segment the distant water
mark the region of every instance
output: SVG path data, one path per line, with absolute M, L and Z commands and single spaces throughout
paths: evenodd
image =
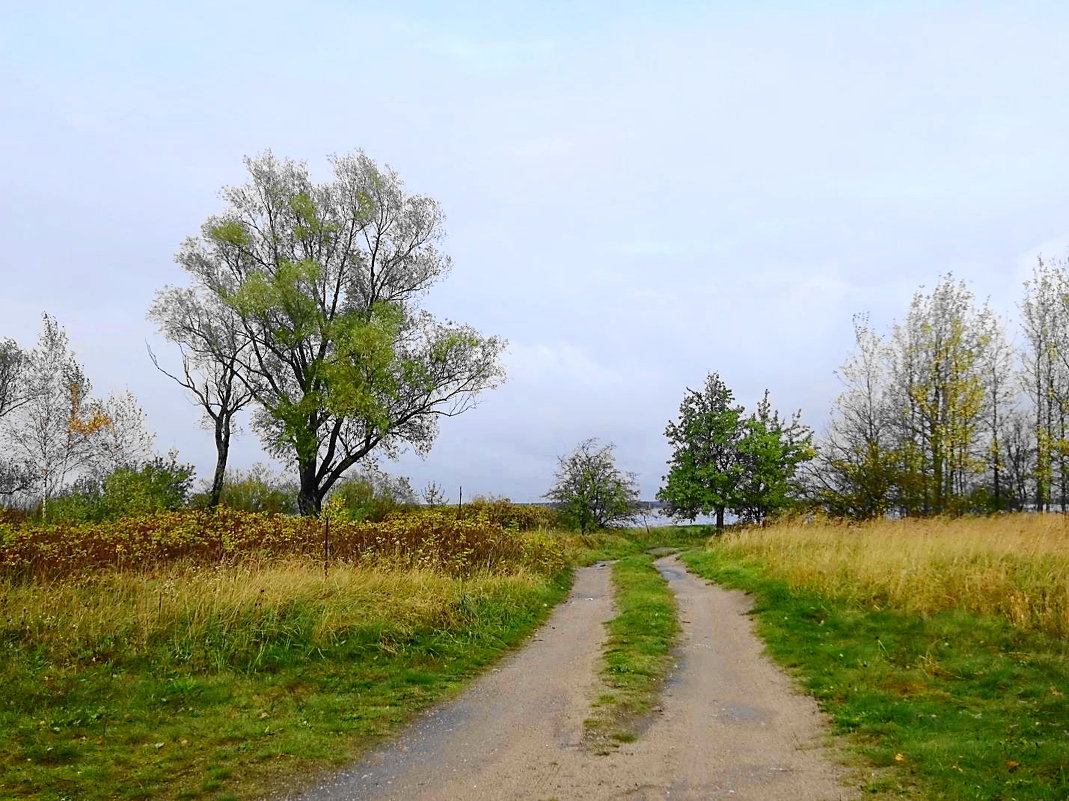
M 680 525 L 715 525 L 716 520 L 714 516 L 700 516 L 693 521 L 685 520 L 679 521 L 665 515 L 659 510 L 652 510 L 643 515 L 639 515 L 632 526 L 638 528 L 648 525 L 650 528 Z M 725 518 L 725 522 L 731 522 L 730 516 Z

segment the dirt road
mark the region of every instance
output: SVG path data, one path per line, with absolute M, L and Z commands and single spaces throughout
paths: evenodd
M 711 586 L 688 573 L 674 556 L 656 563 L 676 594 L 683 630 L 677 665 L 664 692 L 660 710 L 640 739 L 602 757 L 581 749 L 582 722 L 588 714 L 604 633 L 602 623 L 613 617 L 609 567 L 580 569 L 571 595 L 529 645 L 480 680 L 459 699 L 426 715 L 398 740 L 300 798 L 305 801 L 687 801 L 714 799 L 829 801 L 851 797 L 820 745 L 820 720 L 813 700 L 792 692 L 789 681 L 767 662 L 751 629 L 746 596 Z

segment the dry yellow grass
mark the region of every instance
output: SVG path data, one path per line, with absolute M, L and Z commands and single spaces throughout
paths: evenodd
M 382 630 L 390 640 L 427 626 L 446 628 L 458 623 L 458 617 L 480 597 L 492 596 L 503 603 L 545 581 L 544 577 L 519 569 L 503 574 L 479 574 L 461 578 L 435 570 L 379 568 L 338 564 L 325 577 L 321 566 L 307 560 L 296 559 L 216 568 L 177 564 L 153 576 L 107 570 L 76 581 L 19 583 L 0 581 L 0 629 L 27 644 L 43 645 L 55 659 L 79 658 L 110 643 L 127 656 L 158 646 L 164 638 L 177 653 L 191 643 L 211 640 L 256 637 L 270 630 L 276 637 L 284 627 L 300 627 L 297 637 L 322 644 L 360 629 L 367 631 Z
M 883 520 L 849 525 L 826 522 L 786 523 L 762 529 L 743 529 L 713 541 L 739 558 L 756 558 L 790 583 L 872 606 L 889 605 L 921 614 L 956 608 L 1005 618 L 1020 628 L 1039 630 L 1064 637 L 1069 636 L 1069 516 L 1041 514 L 1020 514 L 986 518 Z

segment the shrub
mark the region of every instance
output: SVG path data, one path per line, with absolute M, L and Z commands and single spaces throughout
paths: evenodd
M 234 470 L 227 471 L 219 501 L 220 505 L 239 511 L 296 514 L 298 510 L 298 487 L 295 482 L 273 472 L 265 464 L 254 464 L 248 471 Z M 200 494 L 194 500 L 193 506 L 203 508 L 207 502 L 207 494 Z
M 424 511 L 396 516 L 380 523 L 330 520 L 327 541 L 327 520 L 266 513 L 251 513 L 221 507 L 216 510 L 169 512 L 105 522 L 0 525 L 0 575 L 30 579 L 57 579 L 101 569 L 151 570 L 176 561 L 210 564 L 259 561 L 297 556 L 321 561 L 327 544 L 331 560 L 439 569 L 456 574 L 516 567 L 548 572 L 563 567 L 565 560 L 564 544 L 551 535 L 510 531 L 481 513 L 459 519 L 452 509 Z
M 372 466 L 364 468 L 357 474 L 338 483 L 332 491 L 328 502 L 332 515 L 354 521 L 370 520 L 378 522 L 416 505 L 417 499 L 407 478 L 392 476 Z
M 490 499 L 478 498 L 476 500 L 457 509 L 457 515 L 462 519 L 484 517 L 501 527 L 517 531 L 528 531 L 554 529 L 560 525 L 559 513 L 549 506 L 522 505 L 512 503 L 508 498 L 494 498 Z
M 194 468 L 189 465 L 179 464 L 173 454 L 166 458 L 158 457 L 138 468 L 123 467 L 117 469 L 102 479 L 87 477 L 77 480 L 70 490 L 50 500 L 42 509 L 42 518 L 49 522 L 101 521 L 179 509 L 186 504 L 193 478 Z

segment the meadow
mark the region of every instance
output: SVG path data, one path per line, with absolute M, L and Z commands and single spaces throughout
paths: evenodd
M 866 523 L 800 522 L 734 531 L 683 557 L 698 574 L 753 594 L 758 629 L 773 657 L 782 663 L 821 704 L 853 753 L 861 783 L 873 796 L 937 799 L 1065 799 L 1069 791 L 1069 519 L 1060 515 L 1018 515 L 979 518 L 879 521 Z
M 0 524 L 0 797 L 50 799 L 141 798 L 245 798 L 344 762 L 377 738 L 397 730 L 415 711 L 448 695 L 533 630 L 568 589 L 566 566 L 574 555 L 565 537 L 538 528 L 528 510 L 500 506 L 423 512 L 375 523 L 310 520 L 226 510 L 166 514 L 97 524 L 46 526 L 31 524 Z

